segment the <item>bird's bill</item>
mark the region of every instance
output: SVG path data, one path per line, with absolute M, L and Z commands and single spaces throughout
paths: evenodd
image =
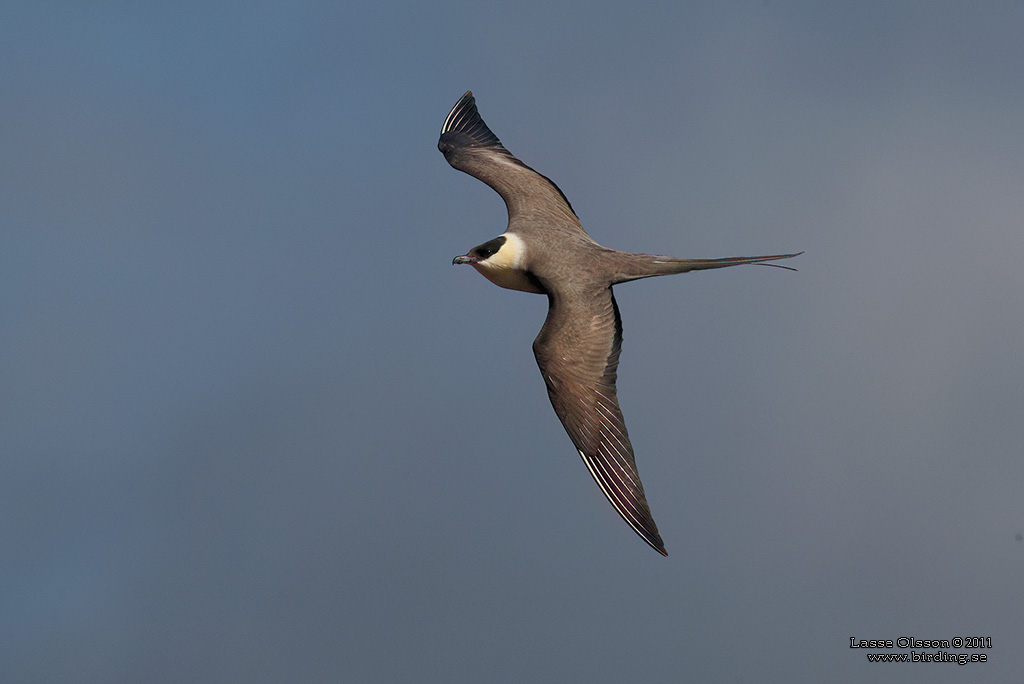
M 460 264 L 472 264 L 476 263 L 480 261 L 480 257 L 467 254 L 465 255 L 455 257 L 452 262 L 453 265 Z

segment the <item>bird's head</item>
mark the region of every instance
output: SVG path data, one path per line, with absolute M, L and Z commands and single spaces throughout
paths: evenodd
M 535 293 L 543 293 L 544 291 L 535 280 L 523 268 L 525 249 L 522 239 L 513 233 L 506 233 L 471 249 L 467 254 L 455 257 L 452 264 L 469 264 L 492 282 L 501 287 Z
M 480 268 L 490 269 L 506 267 L 513 267 L 516 260 L 511 253 L 517 250 L 507 246 L 509 239 L 503 235 L 475 247 L 465 255 L 454 257 L 452 264 L 470 264 Z

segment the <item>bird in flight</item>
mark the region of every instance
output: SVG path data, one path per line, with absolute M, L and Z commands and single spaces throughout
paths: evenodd
M 585 231 L 563 192 L 550 180 L 511 155 L 482 119 L 470 90 L 455 105 L 443 123 L 438 147 L 451 166 L 486 183 L 504 199 L 509 217 L 506 232 L 453 259 L 453 264 L 469 264 L 494 284 L 505 288 L 548 296 L 548 315 L 532 347 L 554 410 L 597 484 L 622 518 L 649 545 L 663 555 L 668 556 L 647 502 L 617 397 L 616 382 L 622 335 L 621 321 L 612 286 L 641 278 L 748 264 L 758 264 L 799 256 L 795 254 L 707 259 L 687 259 L 619 251 L 598 245 Z

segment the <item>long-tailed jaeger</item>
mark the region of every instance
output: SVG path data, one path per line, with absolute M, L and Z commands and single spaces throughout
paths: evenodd
M 457 102 L 445 120 L 437 146 L 451 166 L 486 183 L 502 197 L 510 216 L 506 232 L 453 259 L 453 264 L 469 264 L 490 281 L 505 288 L 548 296 L 549 313 L 532 347 L 554 409 L 597 484 L 620 515 L 646 543 L 662 554 L 668 556 L 647 502 L 617 398 L 616 381 L 622 335 L 621 321 L 612 286 L 641 278 L 785 259 L 799 254 L 703 259 L 689 259 L 623 252 L 601 246 L 586 233 L 568 200 L 554 183 L 513 156 L 483 122 L 470 90 Z

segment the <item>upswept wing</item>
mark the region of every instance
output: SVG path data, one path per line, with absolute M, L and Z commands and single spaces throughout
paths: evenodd
M 467 91 L 450 112 L 443 125 L 438 146 L 451 166 L 480 180 L 492 187 L 505 200 L 511 224 L 520 220 L 541 219 L 549 225 L 560 225 L 581 231 L 583 230 L 570 204 L 561 191 L 551 180 L 524 164 L 503 147 L 499 140 L 480 117 L 471 91 Z
M 651 514 L 636 467 L 633 451 L 618 402 L 615 385 L 622 338 L 620 316 L 611 289 L 607 287 L 591 296 L 563 298 L 551 294 L 548 317 L 534 344 L 534 352 L 555 411 L 598 485 L 618 512 L 640 537 L 661 554 L 668 555 Z

